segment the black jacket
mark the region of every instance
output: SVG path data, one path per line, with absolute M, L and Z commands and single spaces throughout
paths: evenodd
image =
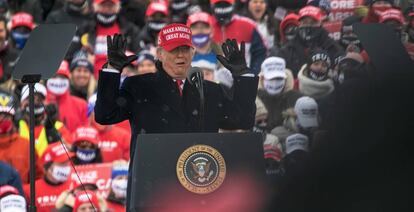
M 79 29 L 87 22 L 92 18 L 92 14 L 82 14 L 79 12 L 70 10 L 66 4 L 65 6 L 57 10 L 50 13 L 47 18 L 45 22 L 46 23 L 50 24 L 71 23 L 75 24 L 78 28 Z
M 184 85 L 183 96 L 180 97 L 178 88 L 173 80 L 162 68 L 162 64 L 157 61 L 157 66 L 158 72 L 154 74 L 148 74 L 129 77 L 124 80 L 122 87 L 118 90 L 120 82 L 120 74 L 104 72 L 100 71 L 98 86 L 97 99 L 95 109 L 95 118 L 98 123 L 103 124 L 113 124 L 128 119 L 130 123 L 132 132 L 131 149 L 131 159 L 133 156 L 133 152 L 137 135 L 141 133 L 176 133 L 199 132 L 204 131 L 198 128 L 199 104 L 200 100 L 197 88 L 186 81 Z M 253 128 L 256 108 L 255 103 L 255 98 L 257 91 L 258 77 L 237 77 L 234 81 L 234 91 L 232 101 L 226 98 L 221 87 L 217 84 L 209 81 L 204 81 L 205 102 L 205 109 L 204 132 L 218 132 L 219 128 L 226 129 L 248 129 Z
M 11 78 L 12 72 L 16 63 L 16 61 L 19 55 L 19 51 L 9 46 L 2 50 L 0 50 L 0 58 L 1 64 L 3 67 L 3 76 L 1 76 L 0 81 L 1 84 Z
M 279 48 L 272 48 L 270 54 L 272 56 L 276 56 L 284 58 L 286 62 L 286 68 L 291 70 L 295 79 L 301 68 L 307 61 L 309 49 L 320 48 L 327 51 L 331 59 L 333 60 L 342 54 L 343 54 L 343 49 L 338 43 L 328 36 L 328 34 L 324 29 L 319 37 L 315 41 L 312 45 L 308 47 L 303 44 L 302 40 L 297 35 L 296 38 L 286 43 Z

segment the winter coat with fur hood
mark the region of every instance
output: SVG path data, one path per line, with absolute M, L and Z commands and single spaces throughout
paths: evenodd
M 313 98 L 317 101 L 327 96 L 334 91 L 334 84 L 333 80 L 329 78 L 323 81 L 317 81 L 312 79 L 307 76 L 308 69 L 307 68 L 307 64 L 303 65 L 298 75 L 299 86 L 299 90 L 303 95 L 308 96 Z
M 302 96 L 299 92 L 293 89 L 294 85 L 294 81 L 292 72 L 288 69 L 286 69 L 287 76 L 284 88 L 280 94 L 274 95 L 269 95 L 263 87 L 263 81 L 261 81 L 260 86 L 258 90 L 258 96 L 265 106 L 268 111 L 267 122 L 267 127 L 266 129 L 268 133 L 274 128 L 280 125 L 282 125 L 283 121 L 282 112 L 290 107 L 294 107 L 296 100 Z

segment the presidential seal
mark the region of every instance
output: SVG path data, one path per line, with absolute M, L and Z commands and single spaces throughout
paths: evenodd
M 181 154 L 177 162 L 176 170 L 178 179 L 182 186 L 191 192 L 199 194 L 207 194 L 212 192 L 219 188 L 223 182 L 225 178 L 226 174 L 226 166 L 225 161 L 222 155 L 214 148 L 210 146 L 206 145 L 196 145 L 188 148 Z

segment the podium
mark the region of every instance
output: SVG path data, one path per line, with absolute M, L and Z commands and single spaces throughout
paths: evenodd
M 261 200 L 265 199 L 265 172 L 263 152 L 263 144 L 261 135 L 257 133 L 193 133 L 191 134 L 143 134 L 138 136 L 133 162 L 130 184 L 130 211 L 193 211 L 202 209 L 208 211 L 213 211 L 222 204 L 227 204 L 227 207 L 233 207 L 229 202 L 233 201 L 236 208 L 247 203 L 252 207 L 259 207 Z M 249 198 L 252 200 L 250 205 Z

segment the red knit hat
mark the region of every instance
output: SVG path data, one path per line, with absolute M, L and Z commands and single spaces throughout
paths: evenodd
M 192 47 L 192 34 L 191 29 L 187 26 L 183 24 L 173 23 L 174 24 L 165 25 L 167 26 L 163 27 L 159 33 L 158 40 L 158 45 L 167 51 L 170 51 L 180 46 L 188 46 Z
M 78 193 L 77 194 L 75 198 L 75 202 L 73 207 L 73 211 L 77 211 L 80 206 L 86 203 L 88 204 L 92 204 L 95 209 L 95 211 L 100 211 L 99 202 L 98 198 L 95 192 L 89 191 L 82 191 Z
M 58 75 L 62 75 L 68 78 L 70 78 L 70 74 L 69 63 L 65 60 L 63 60 L 59 67 L 58 71 L 55 73 Z
M 96 145 L 98 145 L 98 131 L 95 129 L 91 127 L 80 127 L 76 129 L 73 134 L 73 142 L 74 146 L 77 142 L 84 141 L 88 141 L 93 144 Z
M 33 17 L 31 14 L 24 12 L 20 12 L 15 14 L 14 14 L 11 19 L 11 29 L 13 29 L 17 27 L 22 26 L 27 27 L 32 30 L 33 29 L 35 25 L 34 24 Z

